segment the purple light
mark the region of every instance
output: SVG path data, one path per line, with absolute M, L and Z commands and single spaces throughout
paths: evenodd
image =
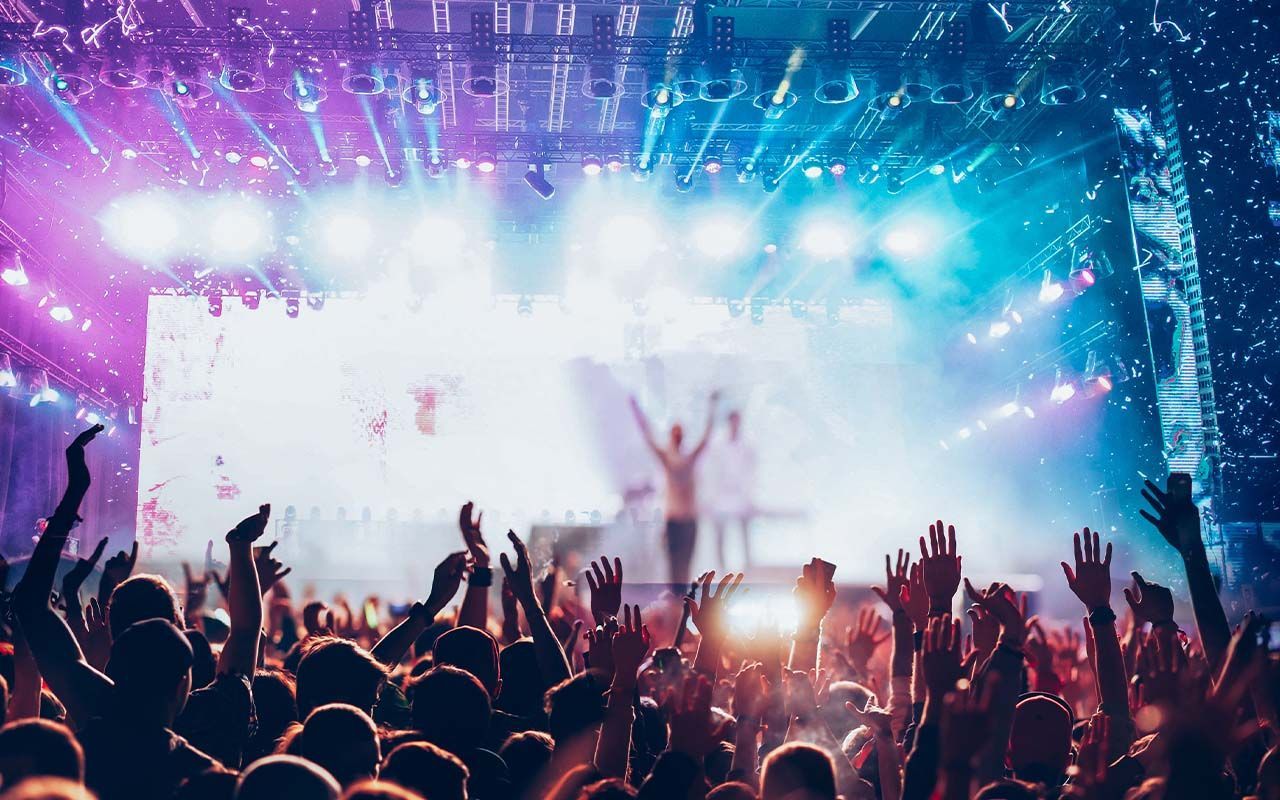
M 475 165 L 478 171 L 486 174 L 493 173 L 496 168 L 496 159 L 491 153 L 481 153 L 477 159 Z
M 102 215 L 101 220 L 105 235 L 112 247 L 123 255 L 145 261 L 169 256 L 178 244 L 181 224 L 171 199 L 156 192 L 129 196 L 116 201 Z
M 56 321 L 62 323 L 70 321 L 73 317 L 73 312 L 66 306 L 58 305 L 52 307 L 49 311 L 49 316 Z
M 13 286 L 24 286 L 29 284 L 29 279 L 25 272 L 20 266 L 16 268 L 7 268 L 0 272 L 0 278 L 7 284 Z

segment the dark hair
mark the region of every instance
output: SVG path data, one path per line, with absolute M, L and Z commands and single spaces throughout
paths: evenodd
M 591 669 L 560 682 L 546 692 L 545 703 L 548 716 L 548 731 L 557 744 L 562 744 L 576 736 L 600 724 L 604 718 L 605 704 L 604 692 L 610 679 L 601 670 Z
M 477 678 L 488 693 L 491 699 L 497 697 L 500 683 L 498 646 L 495 639 L 485 631 L 471 626 L 460 626 L 446 632 L 437 638 L 432 651 L 434 664 L 455 666 L 469 672 Z
M 706 795 L 706 800 L 756 800 L 757 795 L 753 787 L 748 784 L 738 781 L 731 781 L 717 786 Z
M 94 795 L 83 784 L 58 777 L 37 777 L 25 780 L 11 787 L 7 787 L 3 794 L 4 800 L 95 800 Z
M 347 786 L 363 779 L 376 776 L 381 756 L 377 730 L 371 718 L 363 710 L 347 704 L 334 703 L 319 707 L 308 716 L 296 741 L 298 754 L 328 770 L 341 785 Z
M 150 619 L 161 619 L 177 626 L 181 625 L 178 609 L 179 605 L 172 588 L 162 576 L 148 574 L 133 575 L 115 587 L 108 600 L 106 614 L 112 638 L 116 638 L 125 630 L 136 623 Z
M 532 788 L 550 762 L 555 744 L 549 735 L 541 731 L 524 731 L 512 734 L 502 746 L 499 754 L 507 766 L 512 789 L 512 796 L 521 796 L 528 790 Z
M 434 800 L 466 800 L 469 770 L 457 756 L 429 742 L 408 742 L 395 747 L 385 758 L 380 773 L 381 779 L 398 785 Z
M 368 652 L 353 642 L 336 637 L 325 636 L 312 639 L 303 648 L 296 674 L 296 696 L 299 715 L 304 718 L 319 706 L 329 703 L 347 703 L 370 713 L 375 703 L 379 690 L 388 675 L 387 669 Z
M 616 778 L 607 778 L 585 786 L 579 794 L 580 800 L 624 800 L 637 797 L 637 791 L 623 780 Z
M 423 800 L 420 796 L 396 784 L 377 780 L 366 780 L 350 787 L 342 796 L 343 800 Z
M 412 717 L 414 727 L 428 740 L 458 754 L 464 754 L 481 745 L 489 728 L 492 711 L 489 695 L 476 677 L 467 671 L 447 665 L 439 665 L 415 679 L 411 685 Z
M 26 778 L 42 776 L 59 777 L 78 782 L 84 779 L 85 761 L 82 747 L 70 729 L 61 724 L 42 719 L 22 719 L 0 726 L 0 772 L 6 788 Z
M 184 633 L 192 648 L 193 654 L 191 690 L 205 687 L 210 684 L 216 676 L 217 670 L 217 661 L 207 637 L 201 631 L 194 629 L 185 629 Z
M 256 761 L 242 772 L 236 786 L 235 800 L 279 800 L 285 796 L 293 800 L 336 800 L 342 791 L 333 776 L 321 767 L 305 759 L 290 755 L 273 755 Z
M 502 678 L 501 690 L 495 702 L 495 707 L 505 712 L 527 718 L 536 717 L 542 713 L 544 688 L 541 672 L 538 666 L 535 647 L 531 639 L 521 639 L 505 646 L 499 653 L 499 673 Z
M 257 720 L 257 726 L 246 753 L 246 758 L 250 759 L 273 753 L 276 744 L 291 724 L 299 720 L 296 692 L 296 684 L 293 676 L 281 670 L 270 668 L 256 671 L 253 679 L 252 690 Z
M 809 744 L 792 742 L 773 751 L 765 758 L 761 772 L 760 800 L 780 800 L 791 795 L 818 798 L 836 798 L 834 767 L 830 757 L 825 751 Z
M 183 781 L 174 795 L 172 800 L 233 800 L 238 779 L 237 773 L 219 767 L 202 772 Z

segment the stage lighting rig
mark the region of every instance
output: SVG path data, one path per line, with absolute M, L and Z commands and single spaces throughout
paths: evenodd
M 675 176 L 675 188 L 678 193 L 687 193 L 693 190 L 693 168 L 683 172 L 677 169 Z
M 296 291 L 288 291 L 281 293 L 285 303 L 285 310 L 287 318 L 292 319 L 297 319 L 300 313 L 301 301 L 300 293 Z
M 941 44 L 942 49 L 937 74 L 937 83 L 931 95 L 931 101 L 937 104 L 954 105 L 966 102 L 973 98 L 974 92 L 967 75 L 967 21 L 958 17 L 951 20 L 944 33 Z
M 817 83 L 814 95 L 816 101 L 825 104 L 842 104 L 854 100 L 860 92 L 853 75 L 850 62 L 852 43 L 849 19 L 830 19 L 828 23 L 827 39 L 828 49 L 825 61 L 819 64 Z
M 598 155 L 590 154 L 584 154 L 581 159 L 581 167 L 584 174 L 592 177 L 597 176 L 602 172 L 603 166 L 602 160 Z
M 736 174 L 739 183 L 748 183 L 754 179 L 757 171 L 756 164 L 756 160 L 754 156 L 743 156 L 738 161 L 736 167 Z
M 221 316 L 223 312 L 223 296 L 221 292 L 212 292 L 207 296 L 208 311 L 211 316 L 216 318 Z
M 76 105 L 80 99 L 92 92 L 95 84 L 94 80 L 88 76 L 86 65 L 77 59 L 72 58 L 67 60 L 49 73 L 45 80 L 46 87 L 59 100 L 70 105 Z
M 650 154 L 643 154 L 636 157 L 632 164 L 632 176 L 638 182 L 644 182 L 648 180 L 652 174 L 655 166 L 655 158 Z
M 894 69 L 885 69 L 876 74 L 875 81 L 876 95 L 869 101 L 872 109 L 880 113 L 883 119 L 890 120 L 894 118 L 910 105 L 912 98 L 907 92 L 901 71 Z
M 103 60 L 99 73 L 99 81 L 104 85 L 111 88 L 122 90 L 133 90 L 148 86 L 148 77 L 141 71 L 137 69 L 138 60 L 135 54 L 124 48 L 116 47 Z
M 551 200 L 555 193 L 555 187 L 547 180 L 545 172 L 545 163 L 530 164 L 530 166 L 524 177 L 524 182 L 540 197 L 545 200 Z
M 761 187 L 765 193 L 775 193 L 779 187 L 783 176 L 771 168 L 763 174 L 761 180 Z
M 219 82 L 225 88 L 236 93 L 255 93 L 263 90 L 267 84 L 257 57 L 253 53 L 239 48 L 252 36 L 249 27 L 252 17 L 250 10 L 246 7 L 232 7 L 228 8 L 228 19 L 232 41 L 236 43 L 233 48 L 223 54 L 223 64 Z
M 26 85 L 28 78 L 22 59 L 21 53 L 15 48 L 10 45 L 0 49 L 0 87 L 8 87 Z
M 833 176 L 842 177 L 847 171 L 847 163 L 843 157 L 835 156 L 828 161 L 828 169 Z
M 733 17 L 725 16 L 717 16 L 712 19 L 711 54 L 706 65 L 706 77 L 699 89 L 699 97 L 706 101 L 720 103 L 734 99 L 747 91 L 748 85 L 739 69 L 733 67 L 735 35 L 735 22 Z
M 1079 74 L 1079 66 L 1068 61 L 1054 61 L 1045 68 L 1042 79 L 1040 99 L 1043 104 L 1053 106 L 1067 105 L 1082 102 L 1088 95 Z
M 445 95 L 439 86 L 438 73 L 434 65 L 426 64 L 415 64 L 410 67 L 409 80 L 402 93 L 402 99 L 407 103 L 413 105 L 419 114 L 426 116 L 434 114 L 436 110 L 445 100 Z
M 623 85 L 617 81 L 616 50 L 616 18 L 612 15 L 597 14 L 592 16 L 592 42 L 586 78 L 582 88 L 583 94 L 593 99 L 601 100 L 619 97 L 623 92 Z
M 298 110 L 304 113 L 315 113 L 327 96 L 327 91 L 317 83 L 310 69 L 300 64 L 294 71 L 289 82 L 285 88 L 285 95 L 294 103 Z
M 183 108 L 193 108 L 202 100 L 210 96 L 213 91 L 212 86 L 202 80 L 201 63 L 192 56 L 180 56 L 174 61 L 172 72 L 166 84 L 166 93 L 174 103 Z
M 380 94 L 386 89 L 385 72 L 375 59 L 371 56 L 353 56 L 345 68 L 341 84 L 342 88 L 349 94 L 370 96 Z M 365 53 L 373 50 L 374 44 L 373 32 L 374 28 L 371 12 L 364 10 L 354 10 L 349 12 L 348 23 L 348 40 L 350 48 L 357 53 Z
M 913 66 L 902 70 L 900 89 L 907 102 L 927 101 L 931 99 L 934 89 L 935 78 L 928 70 L 921 66 Z
M 496 67 L 496 42 L 493 13 L 489 11 L 476 11 L 471 14 L 470 54 L 472 60 L 468 67 L 468 75 L 462 84 L 463 90 L 472 96 L 486 98 L 508 93 L 509 87 L 507 82 L 498 77 Z
M 704 157 L 702 164 L 703 169 L 706 173 L 714 175 L 720 173 L 723 168 L 723 160 L 719 155 L 709 154 Z
M 990 72 L 984 77 L 983 86 L 983 106 L 987 111 L 998 119 L 1003 119 L 1024 106 L 1026 101 L 1019 92 L 1014 72 L 1009 69 L 1004 68 Z
M 491 152 L 482 151 L 478 155 L 475 162 L 475 166 L 477 171 L 483 174 L 490 174 L 495 172 L 497 164 L 496 156 Z

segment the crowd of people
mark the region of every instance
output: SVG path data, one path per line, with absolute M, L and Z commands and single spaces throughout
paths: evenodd
M 793 631 L 765 623 L 746 636 L 731 629 L 727 617 L 744 592 L 742 574 L 702 574 L 694 592 L 641 607 L 629 599 L 620 559 L 593 561 L 582 602 L 553 568 L 533 564 L 519 536 L 506 533 L 514 555 L 496 559 L 471 503 L 460 510 L 461 548 L 437 565 L 427 597 L 403 607 L 370 600 L 354 611 L 346 601 L 295 603 L 285 580 L 290 571 L 264 540 L 272 509 L 265 504 L 210 547 L 205 570 L 188 570 L 180 593 L 160 575 L 136 574 L 137 548 L 102 561 L 106 541 L 60 575 L 59 563 L 90 481 L 84 453 L 101 426 L 81 433 L 67 450 L 69 482 L 16 586 L 6 588 L 0 673 L 0 799 L 389 800 L 692 798 L 715 800 L 959 800 L 963 798 L 1280 798 L 1280 752 L 1273 748 L 1276 703 L 1265 619 L 1249 613 L 1233 630 L 1216 593 L 1186 475 L 1144 489 L 1145 516 L 1183 560 L 1195 631 L 1183 632 L 1172 591 L 1135 574 L 1116 604 L 1109 543 L 1087 527 L 1077 534 L 1063 576 L 1081 606 L 1082 624 L 1061 629 L 1028 615 L 1027 602 L 1002 583 L 974 587 L 964 575 L 958 533 L 938 520 L 912 553 L 886 556 L 885 584 L 874 589 L 883 604 L 838 625 L 832 566 L 817 558 L 802 566 L 793 590 L 799 616 Z M 80 593 L 93 574 L 100 584 L 86 604 Z

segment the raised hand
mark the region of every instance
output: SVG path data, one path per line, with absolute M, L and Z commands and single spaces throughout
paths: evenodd
M 1024 608 L 1019 604 L 1014 602 L 1015 596 L 1013 592 L 1006 584 L 994 583 L 985 591 L 979 593 L 966 578 L 965 581 L 966 592 L 975 605 L 998 622 L 1001 629 L 1001 634 L 1005 641 L 1015 647 L 1021 647 L 1026 637 L 1026 621 Z
M 264 534 L 269 521 L 271 508 L 270 504 L 261 504 L 257 513 L 247 517 L 226 534 L 226 542 L 231 543 L 252 543 Z
M 873 608 L 867 607 L 859 611 L 857 624 L 846 631 L 846 653 L 851 665 L 858 676 L 866 676 L 869 671 L 868 666 L 870 660 L 878 648 L 891 638 L 891 632 L 887 630 L 883 620 Z
M 686 597 L 684 601 L 690 612 L 691 620 L 704 640 L 721 641 L 727 632 L 727 609 L 744 578 L 743 574 L 728 573 L 720 581 L 713 594 L 710 586 L 716 574 L 712 571 L 700 576 L 700 598 L 696 600 Z
M 1156 528 L 1168 544 L 1174 547 L 1185 558 L 1202 549 L 1200 512 L 1191 496 L 1191 477 L 1184 473 L 1171 473 L 1167 480 L 1166 489 L 1162 490 L 1149 480 L 1144 481 L 1145 487 L 1141 494 L 1153 510 L 1141 509 L 1139 513 Z
M 1134 589 L 1124 588 L 1124 594 L 1138 624 L 1149 622 L 1154 626 L 1172 623 L 1174 612 L 1174 600 L 1170 589 L 1158 584 L 1148 582 L 1135 570 L 1131 574 L 1135 584 Z
M 620 678 L 628 688 L 634 686 L 638 670 L 651 645 L 651 637 L 647 627 L 643 623 L 639 605 L 624 608 L 623 623 L 613 635 L 612 647 L 614 666 L 614 685 L 618 685 Z
M 617 618 L 611 616 L 600 625 L 590 629 L 584 635 L 584 640 L 587 644 L 585 656 L 586 662 L 590 668 L 602 671 L 609 675 L 615 674 L 615 665 L 613 654 L 614 636 L 620 628 Z
M 1112 545 L 1107 543 L 1104 557 L 1100 545 L 1100 535 L 1085 526 L 1082 533 L 1074 534 L 1075 570 L 1065 562 L 1060 562 L 1069 586 L 1089 612 L 1110 606 L 1111 579 L 1109 570 L 1112 557 Z
M 64 576 L 61 582 L 61 594 L 68 606 L 79 604 L 79 590 L 100 559 L 104 551 L 108 540 L 104 537 L 98 543 L 93 552 L 86 558 L 80 558 Z M 0 591 L 3 591 L 3 583 L 0 583 Z
M 997 644 L 1000 631 L 1000 624 L 994 616 L 975 603 L 965 612 L 971 621 L 972 635 L 972 644 L 977 653 L 981 662 L 993 651 Z
M 516 597 L 525 608 L 538 607 L 538 603 L 533 584 L 532 569 L 526 545 L 514 531 L 509 530 L 507 535 L 516 552 L 516 562 L 513 566 L 506 553 L 501 554 L 500 561 L 506 576 Z
M 743 666 L 736 675 L 734 683 L 733 706 L 734 715 L 740 719 L 747 718 L 759 719 L 765 712 L 769 697 L 769 684 L 766 678 L 764 665 L 759 662 L 753 662 Z
M 904 610 L 904 602 L 909 593 L 910 570 L 909 565 L 910 555 L 900 547 L 897 558 L 896 569 L 891 567 L 890 555 L 886 553 L 885 560 L 886 585 L 883 590 L 877 586 L 870 587 L 890 609 L 894 613 Z
M 996 679 L 986 681 L 981 691 L 954 691 L 947 694 L 944 700 L 941 729 L 941 744 L 943 763 L 953 765 L 972 765 L 973 760 L 985 747 L 990 736 L 992 723 L 990 711 L 992 685 Z
M 473 517 L 474 507 L 473 503 L 469 501 L 461 507 L 459 518 L 459 527 L 473 567 L 488 567 L 490 563 L 490 556 L 488 547 L 481 532 L 482 512 Z
M 107 621 L 105 611 L 96 598 L 91 598 L 89 602 L 84 608 L 84 615 L 86 634 L 83 648 L 86 660 L 90 665 L 100 670 L 104 669 L 110 657 L 112 641 L 109 627 Z
M 609 617 L 617 616 L 622 604 L 621 594 L 623 582 L 622 560 L 615 557 L 611 566 L 607 557 L 602 556 L 599 561 L 591 561 L 591 569 L 584 574 L 590 591 L 590 608 L 595 622 L 599 624 Z
M 918 632 L 924 631 L 927 625 L 930 607 L 928 595 L 924 584 L 922 566 L 918 563 L 910 565 L 905 597 L 903 599 L 903 608 L 912 622 L 914 629 Z
M 859 724 L 867 726 L 874 734 L 881 737 L 892 737 L 892 714 L 886 710 L 879 708 L 868 703 L 865 709 L 860 709 L 852 702 L 846 701 L 844 706 Z
M 962 663 L 960 625 L 958 621 L 953 621 L 949 613 L 930 619 L 924 636 L 921 660 L 926 688 L 932 698 L 940 699 L 955 688 L 957 682 L 966 672 Z
M 799 606 L 800 629 L 817 628 L 833 605 L 836 597 L 836 589 L 832 579 L 828 577 L 820 559 L 814 557 L 810 562 L 802 567 L 802 574 L 797 579 L 793 592 Z
M 920 537 L 922 579 L 929 598 L 931 615 L 938 615 L 950 612 L 952 600 L 959 586 L 962 570 L 962 558 L 957 554 L 955 528 L 949 524 L 945 529 L 942 520 L 937 520 L 935 524 L 930 524 L 928 548 L 924 536 Z
M 459 551 L 447 555 L 434 569 L 432 585 L 424 610 L 430 614 L 428 621 L 447 606 L 459 589 L 466 566 L 466 552 Z
M 105 606 L 109 597 L 114 588 L 128 578 L 133 572 L 138 556 L 138 544 L 135 539 L 129 552 L 121 551 L 111 557 L 103 564 L 99 587 L 99 593 L 98 598 L 101 605 Z
M 1094 713 L 1078 748 L 1073 779 L 1073 784 L 1095 791 L 1100 790 L 1105 784 L 1108 771 L 1108 745 L 1110 733 L 1110 717 L 1101 713 Z
M 103 424 L 95 424 L 78 435 L 68 447 L 65 453 L 68 470 L 68 478 L 67 489 L 55 512 L 59 516 L 70 515 L 70 519 L 75 519 L 79 506 L 91 483 L 91 477 L 85 459 L 85 446 L 104 430 Z
M 274 558 L 272 554 L 279 542 L 274 540 L 270 545 L 254 549 L 254 562 L 260 585 L 261 594 L 265 596 L 270 590 L 292 571 L 291 567 L 282 569 L 282 563 Z
M 673 691 L 668 694 L 664 707 L 669 720 L 670 730 L 668 748 L 673 751 L 683 753 L 691 757 L 695 763 L 700 763 L 715 746 L 719 737 L 719 732 L 714 724 L 711 711 L 712 685 L 705 676 L 687 678 L 683 690 L 678 699 Z

